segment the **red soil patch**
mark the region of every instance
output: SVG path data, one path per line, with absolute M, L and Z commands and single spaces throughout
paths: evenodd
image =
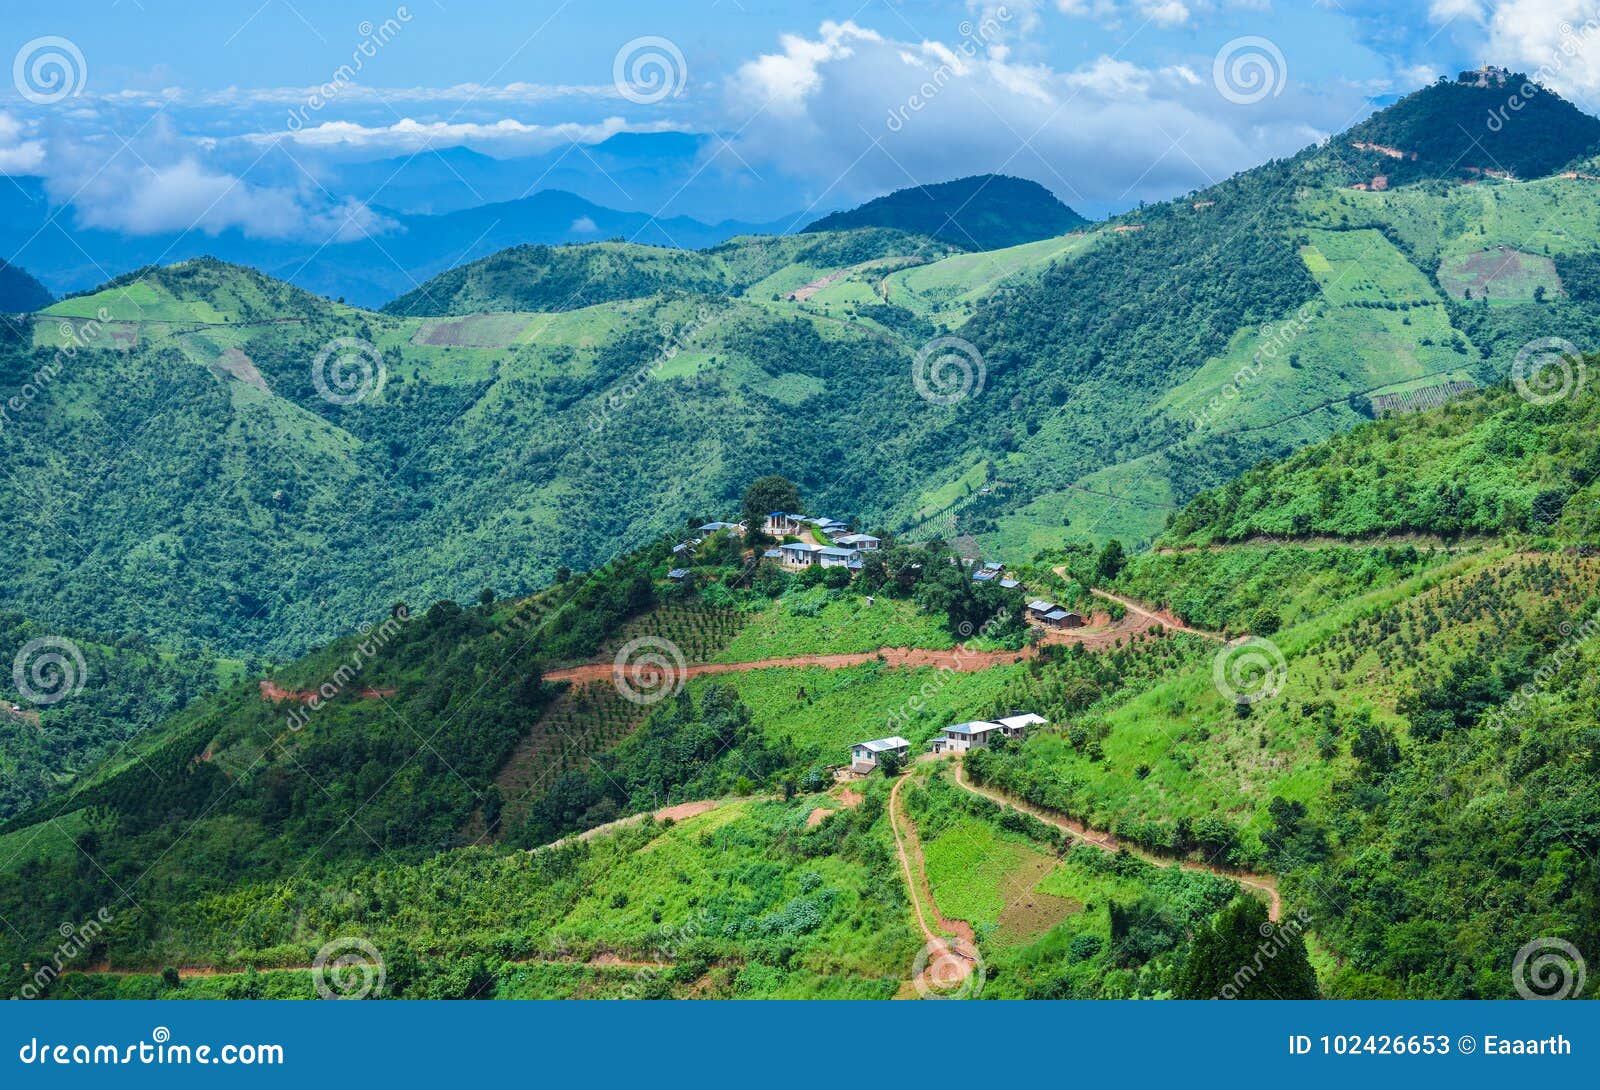
M 323 700 L 332 699 L 315 690 L 288 690 L 269 680 L 262 680 L 259 684 L 261 696 L 264 701 L 274 703 L 292 702 L 308 704 L 315 700 Z M 352 692 L 360 699 L 385 699 L 397 695 L 397 688 L 363 688 Z
M 701 800 L 678 804 L 657 810 L 653 816 L 658 821 L 670 819 L 677 821 L 688 819 L 716 808 L 719 804 L 717 800 Z

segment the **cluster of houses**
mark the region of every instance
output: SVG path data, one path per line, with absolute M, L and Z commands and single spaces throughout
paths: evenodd
M 995 738 L 1022 739 L 1029 727 L 1047 725 L 1047 720 L 1032 712 L 1019 712 L 991 721 L 970 721 L 946 727 L 928 742 L 929 751 L 934 754 L 966 753 L 970 750 L 989 747 Z M 860 776 L 872 773 L 886 754 L 894 754 L 901 763 L 909 762 L 911 743 L 903 737 L 892 736 L 854 744 L 850 750 L 849 771 Z
M 1040 599 L 1031 601 L 1027 604 L 1029 619 L 1045 626 L 1055 628 L 1071 628 L 1082 627 L 1085 622 L 1083 616 L 1077 612 L 1064 609 L 1049 601 Z
M 881 539 L 872 535 L 851 532 L 848 524 L 832 518 L 807 516 L 782 512 L 772 512 L 766 517 L 762 528 L 765 533 L 774 537 L 796 536 L 803 534 L 820 535 L 833 543 L 825 545 L 810 541 L 787 542 L 764 552 L 764 558 L 778 561 L 791 568 L 824 567 L 843 567 L 856 572 L 862 567 L 862 553 L 881 549 Z
M 686 559 L 692 556 L 694 549 L 703 543 L 707 537 L 722 531 L 727 531 L 742 536 L 748 528 L 742 523 L 715 521 L 703 525 L 697 528 L 698 535 L 675 545 L 671 551 L 675 559 Z M 676 567 L 668 572 L 668 579 L 677 583 L 685 579 L 691 574 L 686 567 Z

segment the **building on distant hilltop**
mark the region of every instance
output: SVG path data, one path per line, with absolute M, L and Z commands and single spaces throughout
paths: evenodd
M 1461 72 L 1458 77 L 1459 83 L 1480 88 L 1497 87 L 1503 86 L 1511 79 L 1512 74 L 1507 68 L 1486 64 L 1475 70 Z
M 714 521 L 697 528 L 702 533 L 708 535 L 725 530 L 741 535 L 745 533 L 746 528 L 744 524 L 719 521 Z
M 898 736 L 889 737 L 855 744 L 851 748 L 851 772 L 864 775 L 874 770 L 885 753 L 893 753 L 903 761 L 909 757 L 910 741 Z

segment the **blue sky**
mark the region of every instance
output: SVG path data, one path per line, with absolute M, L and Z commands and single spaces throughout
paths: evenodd
M 0 174 L 38 176 L 88 224 L 143 234 L 193 222 L 205 230 L 360 232 L 367 219 L 317 182 L 330 164 L 463 146 L 501 159 L 586 149 L 618 131 L 713 133 L 693 184 L 738 178 L 754 210 L 839 207 L 896 187 L 993 169 L 1031 177 L 1090 214 L 1187 191 L 1345 128 L 1381 102 L 1484 59 L 1550 72 L 1548 82 L 1593 111 L 1600 99 L 1600 0 L 1269 0 L 947 0 L 847 3 L 692 0 L 679 3 L 415 0 L 176 3 L 162 0 L 62 0 L 7 16 L 0 51 L 14 56 L 12 87 L 0 80 Z M 710 188 L 714 202 L 737 199 L 738 187 Z M 54 54 L 60 65 L 30 66 L 40 54 Z

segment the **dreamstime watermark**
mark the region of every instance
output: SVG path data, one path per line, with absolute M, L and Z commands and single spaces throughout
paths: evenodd
M 659 36 L 643 36 L 628 41 L 618 51 L 613 60 L 613 79 L 616 90 L 625 99 L 636 104 L 650 105 L 681 94 L 687 82 L 687 66 L 680 48 L 672 40 Z
M 1310 925 L 1313 918 L 1309 910 L 1302 909 L 1288 920 L 1279 922 L 1265 921 L 1258 927 L 1263 942 L 1258 944 L 1252 962 L 1241 965 L 1213 998 L 1221 1000 L 1237 1000 L 1248 986 L 1261 975 L 1266 965 L 1290 947 L 1292 940 L 1298 939 Z
M 970 954 L 960 948 L 959 940 L 932 939 L 919 949 L 912 966 L 912 980 L 915 991 L 924 999 L 941 1000 L 975 999 L 981 996 L 986 980 L 986 967 L 980 952 L 973 948 Z
M 171 1044 L 171 1032 L 166 1026 L 157 1026 L 151 1031 L 149 1040 L 141 1040 L 121 1045 L 101 1041 L 96 1043 L 51 1043 L 32 1038 L 18 1049 L 18 1060 L 28 1065 L 179 1065 L 282 1065 L 285 1061 L 283 1045 L 270 1043 Z
M 377 626 L 367 622 L 360 627 L 361 640 L 357 643 L 349 659 L 339 665 L 332 675 L 314 690 L 300 697 L 302 703 L 287 716 L 287 728 L 297 732 L 306 726 L 312 713 L 318 711 L 336 697 L 345 692 L 371 662 L 398 634 L 403 624 L 412 618 L 408 607 L 402 603 L 393 607 L 390 616 Z M 373 695 L 386 695 L 378 690 L 363 690 Z
M 1266 365 L 1277 360 L 1278 356 L 1298 339 L 1320 312 L 1320 305 L 1314 300 L 1302 305 L 1292 317 L 1275 326 L 1269 322 L 1260 327 L 1261 340 L 1247 363 L 1241 366 L 1221 389 L 1209 399 L 1201 412 L 1191 412 L 1192 423 L 1197 431 L 1213 423 L 1224 408 L 1239 398 L 1246 388 L 1258 380 Z
M 1569 942 L 1558 938 L 1543 936 L 1530 941 L 1519 949 L 1514 958 L 1511 972 L 1513 985 L 1518 995 L 1527 1000 L 1558 1000 L 1580 997 L 1586 984 L 1586 963 L 1580 952 Z
M 30 640 L 21 647 L 14 659 L 12 673 L 13 687 L 22 698 L 37 706 L 50 706 L 81 693 L 86 684 L 88 671 L 83 653 L 74 641 L 61 636 L 45 636 Z
M 970 21 L 964 20 L 959 24 L 958 31 L 961 39 L 952 50 L 941 50 L 942 61 L 900 107 L 889 110 L 885 126 L 890 133 L 898 133 L 913 114 L 918 113 L 943 91 L 948 83 L 962 72 L 962 61 L 972 60 L 982 48 L 992 44 L 1000 35 L 1002 25 L 1009 22 L 1013 16 L 1007 6 L 1001 5 L 990 15 L 985 16 L 976 26 Z
M 1522 346 L 1514 359 L 1511 372 L 1514 387 L 1523 399 L 1534 405 L 1544 405 L 1575 396 L 1582 390 L 1586 380 L 1586 371 L 1581 352 L 1572 342 L 1557 337 L 1535 339 Z
M 651 983 L 665 972 L 679 957 L 684 946 L 704 933 L 710 916 L 705 909 L 698 909 L 695 914 L 681 924 L 662 930 L 649 953 L 659 964 L 638 966 L 630 983 L 624 986 L 618 997 L 624 999 L 639 999 L 644 998 Z
M 988 637 L 993 631 L 1009 623 L 1012 617 L 1010 610 L 1002 609 L 975 630 L 970 622 L 962 622 L 957 628 L 963 639 L 954 650 L 949 660 L 935 670 L 933 676 L 902 702 L 897 709 L 886 717 L 886 733 L 898 734 L 908 728 L 912 717 L 925 710 L 929 702 L 963 671 L 966 660 L 983 654 L 972 646 L 972 639 Z
M 364 20 L 356 27 L 360 40 L 352 51 L 350 61 L 337 67 L 327 81 L 312 90 L 304 104 L 290 111 L 286 123 L 289 132 L 298 132 L 310 119 L 310 115 L 319 112 L 346 90 L 363 70 L 367 61 L 375 57 L 381 49 L 392 41 L 413 18 L 407 6 L 403 5 L 396 8 L 393 16 L 376 25 L 369 20 Z
M 1513 722 L 1531 709 L 1535 701 L 1546 695 L 1551 681 L 1561 669 L 1578 658 L 1581 651 L 1596 635 L 1600 635 L 1600 610 L 1577 623 L 1561 622 L 1558 626 L 1558 632 L 1563 638 L 1561 644 L 1542 661 L 1531 679 L 1521 685 L 1500 705 L 1483 717 L 1484 725 L 1498 731 L 1506 730 Z
M 49 960 L 38 966 L 25 966 L 31 975 L 17 994 L 17 998 L 28 1000 L 38 998 L 60 977 L 65 968 L 93 945 L 114 918 L 109 908 L 102 907 L 89 919 L 78 925 L 64 921 L 57 930 L 62 940 L 51 954 Z
M 669 639 L 657 636 L 641 636 L 627 642 L 618 651 L 613 664 L 613 678 L 618 694 L 632 703 L 649 706 L 674 695 L 683 688 L 687 675 L 686 657 L 680 647 Z
M 357 404 L 373 393 L 381 393 L 386 381 L 386 366 L 381 352 L 373 345 L 362 339 L 347 336 L 333 339 L 325 344 L 314 359 L 311 367 L 313 385 L 320 397 L 331 404 L 347 408 Z
M 1287 65 L 1281 49 L 1272 40 L 1258 36 L 1242 36 L 1225 43 L 1213 59 L 1213 82 L 1218 91 L 1227 101 L 1240 105 L 1250 105 L 1281 94 L 1287 83 Z
M 1216 655 L 1213 662 L 1213 681 L 1218 692 L 1234 704 L 1251 704 L 1276 695 L 1287 681 L 1288 669 L 1285 657 L 1275 643 L 1263 637 L 1249 637 L 1226 645 Z
M 88 70 L 84 55 L 76 44 L 68 38 L 53 35 L 35 38 L 25 43 L 13 58 L 13 77 L 15 86 L 20 95 L 29 102 L 40 105 L 50 105 L 81 94 L 87 82 Z
M 697 337 L 713 324 L 718 316 L 718 309 L 702 302 L 688 320 L 680 324 L 662 322 L 658 328 L 662 343 L 648 363 L 627 377 L 620 387 L 611 391 L 600 402 L 597 410 L 590 412 L 588 425 L 591 432 L 597 433 L 605 427 L 612 415 L 621 411 L 635 398 Z
M 982 393 L 986 380 L 985 361 L 977 348 L 966 340 L 950 335 L 929 340 L 918 352 L 913 362 L 912 375 L 914 388 L 921 398 L 935 405 L 948 406 Z
M 1586 63 L 1585 51 L 1591 40 L 1600 29 L 1600 22 L 1589 18 L 1577 29 L 1564 20 L 1559 26 L 1560 43 L 1551 49 L 1551 59 L 1543 64 L 1509 96 L 1505 104 L 1496 109 L 1490 110 L 1486 126 L 1493 133 L 1499 133 L 1514 113 L 1518 113 L 1541 92 L 1541 84 L 1548 86 L 1564 71 L 1570 61 L 1577 60 L 1581 65 Z
M 319 996 L 326 1000 L 361 1000 L 373 995 L 382 996 L 386 981 L 386 972 L 383 958 L 374 944 L 362 937 L 346 936 L 332 940 L 320 948 L 313 962 L 313 984 Z
M 49 361 L 24 381 L 22 387 L 0 404 L 0 432 L 13 423 L 13 416 L 20 416 L 39 398 L 64 371 L 66 363 L 74 359 L 79 349 L 93 347 L 92 342 L 99 338 L 109 318 L 109 312 L 104 306 L 96 310 L 96 317 L 77 324 L 67 321 L 60 322 L 58 331 L 62 341 Z

